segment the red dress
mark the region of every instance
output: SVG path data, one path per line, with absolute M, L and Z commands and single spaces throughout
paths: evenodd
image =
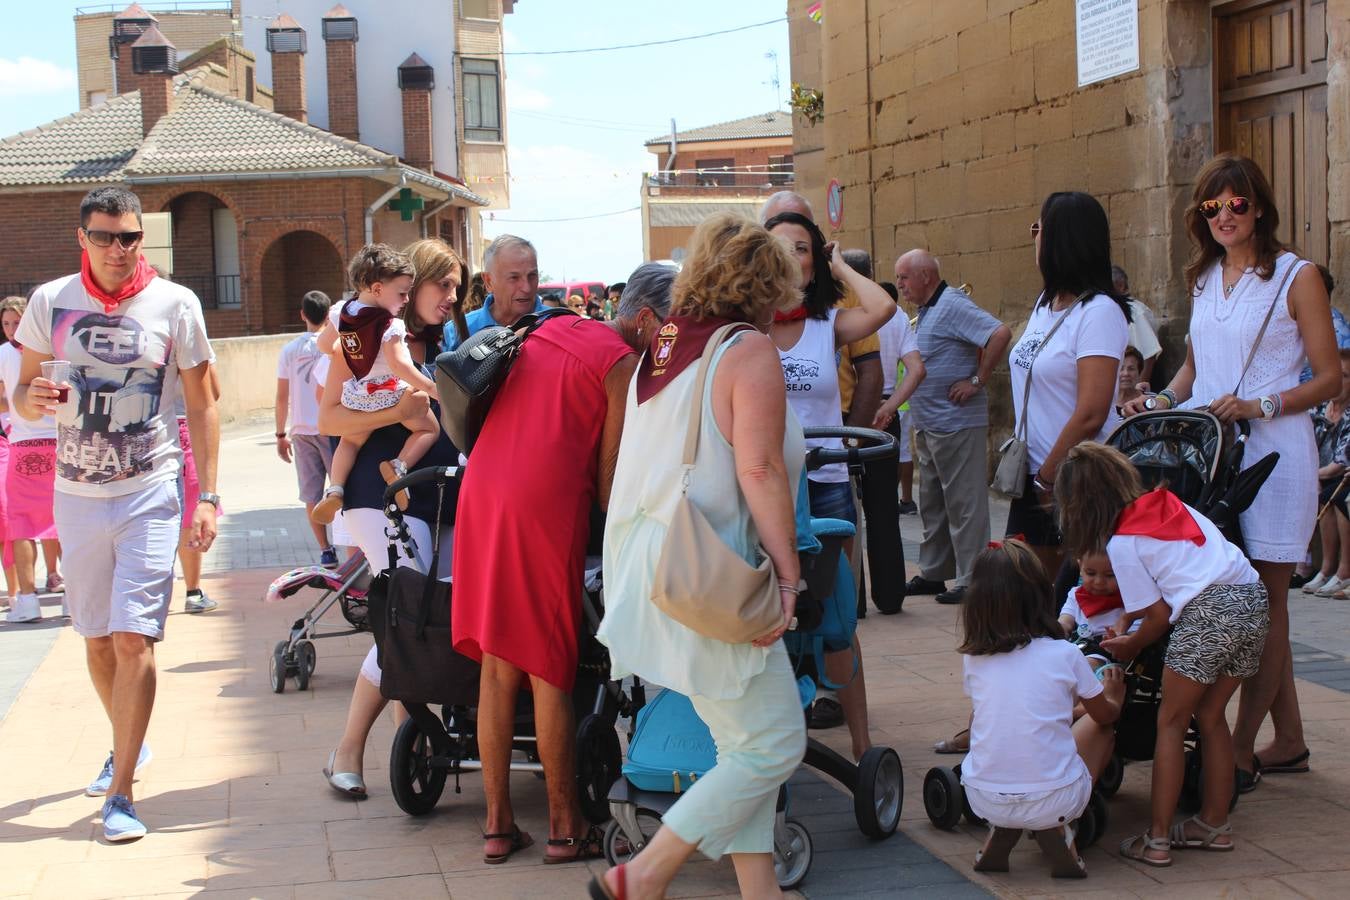
M 461 485 L 454 537 L 452 631 L 455 650 L 478 661 L 487 653 L 568 692 L 576 675 L 584 559 L 591 507 L 595 500 L 601 435 L 608 405 L 603 381 L 612 366 L 632 351 L 610 326 L 585 318 L 561 317 L 545 324 L 528 337 L 478 437 Z

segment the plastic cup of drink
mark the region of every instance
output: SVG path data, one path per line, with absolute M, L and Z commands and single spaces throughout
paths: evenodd
M 62 360 L 49 360 L 41 363 L 42 376 L 56 384 L 58 393 L 57 404 L 63 404 L 68 401 L 69 393 L 69 381 L 72 369 L 71 362 Z

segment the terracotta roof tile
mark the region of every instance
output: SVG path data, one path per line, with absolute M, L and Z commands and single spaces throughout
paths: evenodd
M 773 137 L 790 137 L 792 133 L 792 118 L 787 112 L 773 111 L 767 113 L 696 128 L 676 133 L 677 143 L 683 143 Z M 646 146 L 669 143 L 669 134 L 655 137 L 646 142 Z

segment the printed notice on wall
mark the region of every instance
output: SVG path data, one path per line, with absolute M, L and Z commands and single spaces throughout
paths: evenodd
M 1082 87 L 1136 70 L 1140 67 L 1139 51 L 1138 0 L 1076 0 L 1076 23 L 1078 86 Z

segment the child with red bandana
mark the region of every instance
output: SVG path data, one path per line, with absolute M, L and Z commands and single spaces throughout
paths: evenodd
M 342 385 L 341 406 L 359 412 L 374 412 L 395 406 L 409 387 L 437 397 L 435 385 L 413 362 L 407 346 L 407 328 L 400 315 L 408 300 L 415 272 L 408 256 L 384 244 L 370 244 L 359 250 L 349 265 L 348 275 L 357 296 L 332 306 L 329 321 L 316 342 L 326 353 L 340 352 L 352 376 Z M 345 482 L 369 433 L 344 434 L 334 452 L 329 486 L 310 516 L 316 522 L 328 525 L 342 508 Z M 388 484 L 405 475 L 436 442 L 440 429 L 435 417 L 428 411 L 401 424 L 411 432 L 397 458 L 380 463 L 380 471 Z M 395 497 L 400 510 L 407 507 L 408 493 L 405 489 Z

